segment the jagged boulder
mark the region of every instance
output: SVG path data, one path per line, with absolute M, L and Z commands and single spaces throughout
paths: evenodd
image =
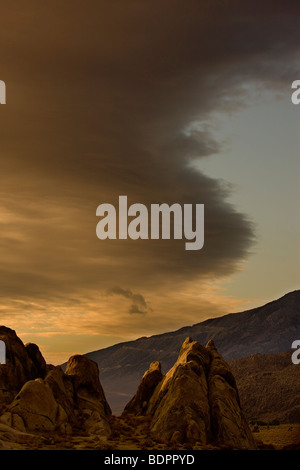
M 111 432 L 110 424 L 108 419 L 111 414 L 111 410 L 106 400 L 104 392 L 99 379 L 99 371 L 97 363 L 82 355 L 74 355 L 69 360 L 67 364 L 65 374 L 71 378 L 73 384 L 76 403 L 79 412 L 84 419 L 83 425 L 87 432 L 92 433 L 96 433 L 102 436 L 109 436 Z
M 60 366 L 52 367 L 49 371 L 45 379 L 45 383 L 48 384 L 51 390 L 56 401 L 62 408 L 65 412 L 68 418 L 68 422 L 70 426 L 66 425 L 61 427 L 61 429 L 66 431 L 71 427 L 77 426 L 79 425 L 75 391 L 74 386 L 72 382 L 71 377 L 65 374 Z
M 74 427 L 81 428 L 92 434 L 96 434 L 100 437 L 105 438 L 111 434 L 109 419 L 111 412 L 99 380 L 99 373 L 97 364 L 83 356 L 77 355 L 69 359 L 66 372 L 65 374 L 60 366 L 51 367 L 45 378 L 27 381 L 0 417 L 0 422 L 22 432 L 56 432 L 71 433 Z
M 147 414 L 152 415 L 151 432 L 168 441 L 183 442 L 187 440 L 194 440 L 206 444 L 209 438 L 210 428 L 210 419 L 209 406 L 207 398 L 208 391 L 207 387 L 206 374 L 210 359 L 204 347 L 199 343 L 187 338 L 183 344 L 176 362 L 156 388 L 149 402 L 147 410 Z
M 43 378 L 46 370 L 44 361 L 38 347 L 32 343 L 26 347 L 17 335 L 15 331 L 4 326 L 0 326 L 0 340 L 4 342 L 6 359 L 5 364 L 0 364 L 0 406 L 11 402 L 11 401 L 15 395 L 27 381 L 35 379 L 39 377 Z
M 37 345 L 33 343 L 23 344 L 14 331 L 1 325 L 0 330 L 0 339 L 5 343 L 6 355 L 4 364 L 0 364 L 0 425 L 8 426 L 20 432 L 28 433 L 35 432 L 57 432 L 70 433 L 75 427 L 83 429 L 90 433 L 97 433 L 99 437 L 107 437 L 111 432 L 109 421 L 111 411 L 106 399 L 100 382 L 98 365 L 93 361 L 81 355 L 75 355 L 69 359 L 65 374 L 60 366 L 47 365 Z
M 244 414 L 240 406 L 240 401 L 236 382 L 228 364 L 217 351 L 213 341 L 209 341 L 206 347 L 211 356 L 211 362 L 207 379 L 208 381 L 208 398 L 210 407 L 211 425 L 215 443 L 224 446 L 235 448 L 246 448 L 253 447 L 254 443 L 252 435 Z
M 39 432 L 59 430 L 60 427 L 66 425 L 69 420 L 65 411 L 57 402 L 54 397 L 50 386 L 42 379 L 35 379 L 25 383 L 13 401 L 8 407 L 6 411 L 0 418 L 1 423 L 3 423 L 22 432 L 32 432 L 37 431 Z
M 156 361 L 151 363 L 149 369 L 145 373 L 143 377 L 136 393 L 134 396 L 126 406 L 123 412 L 133 413 L 137 415 L 142 414 L 147 409 L 149 400 L 150 400 L 156 387 L 163 377 L 161 370 L 161 366 L 160 362 Z
M 25 347 L 29 357 L 35 365 L 38 377 L 45 377 L 45 376 L 47 372 L 47 367 L 46 362 L 38 347 L 35 343 L 28 343 L 24 345 L 26 346 Z
M 166 441 L 181 442 L 197 442 L 202 445 L 212 444 L 218 447 L 233 449 L 255 449 L 255 443 L 246 420 L 240 406 L 238 392 L 234 378 L 227 363 L 219 354 L 213 342 L 209 342 L 206 347 L 188 337 L 182 345 L 177 361 L 174 365 L 158 382 L 151 394 L 149 389 L 145 390 L 146 383 L 145 378 L 151 374 L 151 367 L 143 378 L 137 393 L 125 408 L 126 413 L 142 414 L 151 416 L 150 430 L 154 435 Z M 143 403 L 139 410 L 136 405 L 141 404 L 141 389 L 148 398 L 147 403 Z

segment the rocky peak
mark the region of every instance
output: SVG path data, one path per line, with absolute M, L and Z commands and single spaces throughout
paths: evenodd
M 150 399 L 156 387 L 163 377 L 161 370 L 161 366 L 160 362 L 156 361 L 151 363 L 149 369 L 145 373 L 138 388 L 136 393 L 130 402 L 125 406 L 125 412 L 132 413 L 136 415 L 143 414 L 147 407 Z
M 151 430 L 154 435 L 171 442 L 197 442 L 205 445 L 211 443 L 220 447 L 239 449 L 251 449 L 255 448 L 254 440 L 240 405 L 237 387 L 229 366 L 218 352 L 212 340 L 205 347 L 188 336 L 183 343 L 177 360 L 173 367 L 164 375 L 156 374 L 156 381 L 149 381 L 152 386 L 147 389 L 148 378 L 159 368 L 152 365 L 144 375 L 137 393 L 125 408 L 124 413 L 143 414 L 151 417 Z
M 46 370 L 46 364 L 41 354 L 37 345 L 31 343 L 25 346 L 14 330 L 11 329 L 4 326 L 0 326 L 0 340 L 4 341 L 5 347 L 6 363 L 1 365 L 0 366 L 0 403 L 7 403 L 11 401 L 13 397 L 27 381 L 39 377 L 44 377 Z

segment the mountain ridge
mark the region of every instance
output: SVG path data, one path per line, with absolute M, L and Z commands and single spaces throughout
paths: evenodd
M 266 307 L 271 306 L 282 300 L 295 294 L 300 302 L 300 288 L 299 290 L 295 290 L 288 293 L 279 298 L 279 299 L 268 302 L 264 305 L 240 312 L 234 312 L 225 314 L 218 317 L 214 317 L 204 320 L 204 321 L 181 327 L 179 329 L 170 331 L 164 333 L 160 333 L 149 336 L 144 336 L 137 338 L 134 340 L 126 341 L 114 344 L 114 345 L 103 348 L 85 353 L 84 355 L 90 355 L 96 353 L 100 351 L 104 351 L 113 350 L 123 345 L 129 345 L 135 343 L 139 341 L 152 339 L 161 337 L 165 337 L 179 333 L 185 334 L 188 329 L 196 327 L 201 325 L 204 326 L 214 323 L 217 324 L 218 320 L 222 320 L 226 318 L 248 313 L 254 313 L 260 311 Z
M 264 305 L 242 312 L 230 313 L 172 331 L 117 344 L 106 348 L 83 354 L 98 363 L 101 380 L 108 396 L 108 400 L 115 412 L 120 412 L 126 402 L 133 394 L 143 374 L 153 360 L 161 361 L 163 371 L 169 369 L 174 363 L 179 352 L 179 347 L 185 337 L 189 336 L 205 345 L 210 338 L 214 341 L 223 357 L 228 361 L 258 353 L 278 353 L 290 350 L 292 342 L 300 336 L 300 290 L 294 290 L 275 300 L 269 302 Z

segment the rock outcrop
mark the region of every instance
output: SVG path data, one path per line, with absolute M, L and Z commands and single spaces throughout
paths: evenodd
M 208 387 L 208 398 L 210 407 L 211 425 L 212 434 L 216 443 L 234 448 L 253 448 L 254 442 L 252 435 L 243 411 L 240 405 L 240 401 L 236 382 L 228 364 L 217 351 L 213 341 L 209 341 L 206 347 L 211 357 L 211 362 L 207 377 Z
M 6 343 L 6 364 L 0 364 L 0 385 L 1 389 L 0 404 L 2 412 L 0 416 L 0 424 L 10 427 L 21 433 L 39 433 L 56 432 L 65 434 L 77 429 L 97 434 L 105 439 L 111 432 L 109 421 L 111 411 L 104 394 L 99 378 L 99 372 L 97 364 L 91 360 L 81 355 L 71 356 L 65 373 L 60 366 L 47 366 L 45 361 L 37 346 L 32 343 L 24 345 L 13 330 L 0 326 L 0 338 Z
M 156 387 L 163 377 L 161 370 L 161 366 L 160 362 L 156 361 L 151 363 L 149 369 L 145 373 L 138 388 L 136 393 L 129 403 L 126 406 L 124 411 L 138 415 L 143 414 L 147 407 L 150 399 Z
M 0 406 L 6 403 L 10 403 L 14 396 L 27 381 L 40 377 L 43 378 L 46 372 L 46 365 L 37 345 L 31 343 L 26 347 L 13 330 L 4 326 L 0 326 L 0 338 L 4 343 L 6 347 L 6 364 L 0 364 Z
M 42 379 L 38 378 L 27 382 L 22 388 L 11 404 L 7 408 L 6 412 L 0 417 L 0 422 L 8 425 L 15 429 L 24 432 L 39 432 L 56 431 L 62 428 L 66 429 L 68 421 L 68 416 L 62 407 L 56 401 L 49 385 Z
M 104 436 L 108 436 L 110 433 L 110 426 L 108 422 L 107 417 L 111 415 L 111 411 L 104 394 L 99 378 L 99 372 L 98 365 L 93 361 L 81 355 L 75 355 L 70 358 L 67 364 L 66 371 L 66 375 L 71 379 L 73 384 L 76 407 L 79 413 L 84 419 L 84 427 L 86 431 Z
M 13 330 L 0 326 L 0 339 L 6 344 L 6 362 L 0 365 L 0 448 L 22 448 L 23 443 L 31 448 L 36 445 L 46 446 L 47 436 L 59 436 L 65 442 L 76 442 L 76 436 L 83 434 L 91 438 L 94 446 L 105 446 L 106 441 L 114 435 L 123 436 L 128 430 L 124 424 L 124 419 L 131 426 L 140 426 L 150 443 L 157 438 L 167 446 L 181 446 L 187 443 L 200 448 L 212 447 L 230 449 L 255 449 L 255 444 L 240 404 L 239 396 L 235 380 L 228 364 L 218 352 L 212 340 L 205 347 L 188 337 L 183 343 L 177 360 L 173 366 L 166 374 L 162 374 L 160 362 L 152 362 L 143 377 L 135 395 L 126 406 L 122 418 L 112 417 L 99 377 L 98 364 L 85 356 L 75 355 L 69 358 L 65 371 L 59 366 L 47 365 L 37 345 L 30 343 L 24 345 Z
M 182 345 L 177 361 L 174 365 L 165 375 L 160 377 L 156 374 L 157 383 L 154 387 L 155 381 L 149 380 L 151 387 L 147 390 L 148 377 L 152 376 L 154 371 L 160 370 L 159 365 L 153 366 L 146 372 L 138 389 L 137 393 L 125 408 L 124 413 L 148 415 L 151 419 L 150 429 L 153 434 L 161 439 L 176 443 L 189 442 L 197 442 L 204 445 L 212 444 L 218 447 L 230 449 L 255 449 L 255 443 L 240 405 L 238 392 L 234 378 L 227 363 L 219 354 L 212 340 L 205 347 L 188 337 Z

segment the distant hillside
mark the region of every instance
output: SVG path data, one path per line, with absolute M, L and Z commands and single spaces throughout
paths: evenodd
M 239 313 L 228 314 L 221 317 L 210 319 L 192 326 L 186 326 L 176 331 L 149 337 L 143 337 L 136 340 L 117 344 L 111 347 L 88 353 L 85 355 L 98 363 L 101 381 L 109 403 L 114 413 L 119 414 L 134 393 L 143 373 L 148 369 L 150 362 L 160 360 L 163 372 L 169 369 L 175 362 L 179 352 L 180 346 L 184 340 L 188 336 L 204 345 L 211 339 L 213 339 L 219 351 L 227 361 L 248 356 L 257 353 L 267 354 L 284 352 L 290 350 L 292 342 L 296 339 L 300 339 L 300 291 L 297 290 L 263 306 Z
M 291 351 L 275 354 L 257 354 L 244 358 L 234 360 L 229 363 L 236 380 L 242 407 L 246 415 L 249 420 L 257 420 L 269 423 L 275 420 L 285 423 L 300 423 L 300 365 L 294 365 L 291 360 Z

